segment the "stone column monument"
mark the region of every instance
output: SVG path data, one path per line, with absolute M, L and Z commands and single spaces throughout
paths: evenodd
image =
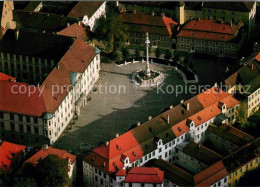
M 150 74 L 149 61 L 149 46 L 150 42 L 149 39 L 149 35 L 147 31 L 146 36 L 146 41 L 145 39 L 146 48 L 146 54 L 147 52 L 146 57 L 146 66 L 145 73 L 147 77 L 150 77 L 151 73 Z

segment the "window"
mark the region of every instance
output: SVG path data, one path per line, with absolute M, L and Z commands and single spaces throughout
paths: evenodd
M 35 130 L 35 134 L 38 134 L 39 132 L 38 127 L 35 127 L 34 130 Z
M 219 187 L 221 185 L 221 181 L 219 181 L 218 184 Z
M 11 113 L 10 116 L 10 120 L 14 120 L 14 114 Z
M 23 132 L 23 125 L 21 123 L 19 126 L 19 131 L 22 132 Z
M 3 119 L 4 117 L 4 113 L 2 112 L 0 112 L 0 119 Z
M 224 181 L 225 184 L 227 182 L 227 178 L 225 178 Z
M 9 124 L 11 125 L 11 130 L 14 131 L 15 131 L 15 124 L 13 123 Z
M 162 150 L 162 148 L 159 148 L 159 154 Z

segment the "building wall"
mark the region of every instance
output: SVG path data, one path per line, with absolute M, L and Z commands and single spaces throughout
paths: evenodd
M 259 110 L 260 98 L 260 88 L 257 89 L 257 90 L 252 93 L 247 97 L 248 105 L 248 116 L 252 115 L 257 111 Z
M 250 171 L 257 168 L 258 167 L 260 167 L 260 158 L 258 157 L 255 158 L 241 167 L 237 168 L 234 172 L 230 173 L 228 177 L 228 187 L 237 185 L 237 182 L 238 184 L 240 178 L 248 171 Z
M 92 31 L 96 28 L 97 24 L 97 20 L 102 16 L 106 16 L 106 0 L 99 8 L 90 18 L 86 15 L 84 16 L 82 21 L 84 25 L 90 26 L 90 30 Z
M 132 184 L 128 183 L 124 183 L 124 187 L 163 187 L 163 184 L 158 184 L 144 183 L 140 184 L 142 183 L 130 183 Z
M 13 1 L 4 1 L 3 4 L 3 9 L 2 14 L 1 25 L 5 30 L 10 29 L 14 29 L 16 28 L 16 24 L 14 20 L 13 22 L 13 12 L 14 6 Z
M 41 82 L 46 78 L 53 68 L 56 63 L 55 63 L 53 59 L 44 59 L 26 56 L 14 54 L 5 53 L 1 52 L 0 55 L 1 55 L 0 64 L 0 71 L 9 75 L 12 76 L 16 77 L 18 81 L 32 83 L 36 84 Z
M 189 21 L 189 20 L 201 18 L 204 17 L 202 15 L 202 11 L 197 10 L 193 10 L 185 9 L 184 14 L 184 18 L 185 22 Z
M 16 114 L 4 112 L 0 113 L 0 118 L 2 118 L 0 124 L 0 137 L 4 139 L 8 139 L 15 140 L 18 142 L 28 143 L 31 144 L 39 142 L 40 143 L 47 143 L 52 145 L 59 137 L 68 125 L 75 114 L 75 104 L 81 96 L 88 95 L 92 90 L 96 81 L 97 81 L 99 77 L 100 65 L 100 54 L 97 54 L 93 60 L 83 73 L 78 75 L 76 82 L 65 98 L 54 113 L 53 118 L 48 120 L 44 120 L 43 117 L 24 116 Z M 85 106 L 87 101 L 87 97 L 85 97 L 83 101 Z
M 189 52 L 194 51 L 198 53 L 203 53 L 215 55 L 222 57 L 224 56 L 235 57 L 236 57 L 241 44 L 234 43 L 228 42 L 222 42 L 210 40 L 206 40 L 193 38 L 181 37 L 177 37 L 177 50 Z
M 221 19 L 228 22 L 232 19 L 233 23 L 237 23 L 241 20 L 244 24 L 248 26 L 249 33 L 251 33 L 251 32 L 255 26 L 256 8 L 256 2 L 255 2 L 253 7 L 250 12 L 234 11 L 225 10 L 215 9 L 203 7 L 202 9 L 202 13 L 203 19 L 210 19 L 217 20 Z
M 171 37 L 168 35 L 155 34 L 151 34 L 149 33 L 150 46 L 153 47 L 170 48 L 171 48 Z M 128 35 L 127 44 L 134 45 L 138 45 L 145 46 L 145 33 L 143 32 L 132 32 L 130 31 Z M 130 27 L 131 27 L 131 25 L 127 25 Z

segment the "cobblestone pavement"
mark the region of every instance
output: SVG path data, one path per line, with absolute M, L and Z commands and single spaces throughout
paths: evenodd
M 175 71 L 166 67 L 152 64 L 150 69 L 154 68 L 162 72 L 166 75 L 166 78 L 161 86 L 161 90 L 154 88 L 144 88 L 136 87 L 134 83 L 132 83 L 131 78 L 132 72 L 141 68 L 145 68 L 145 64 L 137 63 L 119 67 L 114 64 L 102 64 L 102 72 L 104 75 L 101 81 L 96 93 L 93 93 L 91 99 L 87 105 L 81 109 L 81 114 L 72 129 L 61 138 L 57 142 L 54 146 L 61 149 L 71 150 L 75 153 L 78 152 L 79 145 L 82 143 L 87 143 L 93 146 L 97 146 L 100 142 L 110 140 L 116 137 L 116 133 L 122 134 L 139 121 L 143 122 L 147 120 L 149 116 L 156 116 L 165 108 L 172 104 L 175 105 L 179 104 L 180 100 L 190 98 L 192 94 L 181 94 L 176 97 L 176 93 L 163 93 L 166 89 L 167 85 L 172 85 L 173 87 L 177 85 L 185 85 L 180 75 Z M 116 88 L 118 92 L 114 93 Z M 173 92 L 170 88 L 168 91 Z

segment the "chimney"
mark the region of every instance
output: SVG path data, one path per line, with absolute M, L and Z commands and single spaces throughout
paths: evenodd
M 150 116 L 149 115 L 148 120 L 151 120 L 152 118 L 152 116 Z
M 106 146 L 110 145 L 109 144 L 109 141 L 106 141 Z
M 180 103 L 182 104 L 184 101 L 185 100 L 181 100 Z
M 230 21 L 230 25 L 232 28 L 232 24 L 233 24 L 231 19 Z
M 161 17 L 164 17 L 165 15 L 163 11 L 161 14 Z
M 19 30 L 15 30 L 15 39 L 18 40 L 19 36 Z
M 71 26 L 70 25 L 70 23 L 67 23 L 67 27 Z
M 251 65 L 251 69 L 253 72 L 254 66 L 254 64 Z
M 170 123 L 170 118 L 168 114 L 167 117 L 167 123 Z
M 135 10 L 134 8 L 133 13 L 136 14 L 136 9 Z
M 141 122 L 137 122 L 137 126 L 140 126 L 141 124 Z
M 187 111 L 191 110 L 190 109 L 190 104 L 188 102 L 186 107 Z
M 58 71 L 59 69 L 59 65 L 58 63 L 56 67 L 57 69 Z
M 151 14 L 153 17 L 155 14 L 155 12 L 153 10 Z
M 120 134 L 116 133 L 116 137 L 119 137 L 119 135 Z
M 174 108 L 173 107 L 173 105 L 170 105 L 170 109 Z
M 214 86 L 216 89 L 217 87 L 217 83 L 215 81 Z
M 81 25 L 81 21 L 79 19 L 78 24 L 79 25 Z
M 200 17 L 199 16 L 198 21 L 200 21 Z

